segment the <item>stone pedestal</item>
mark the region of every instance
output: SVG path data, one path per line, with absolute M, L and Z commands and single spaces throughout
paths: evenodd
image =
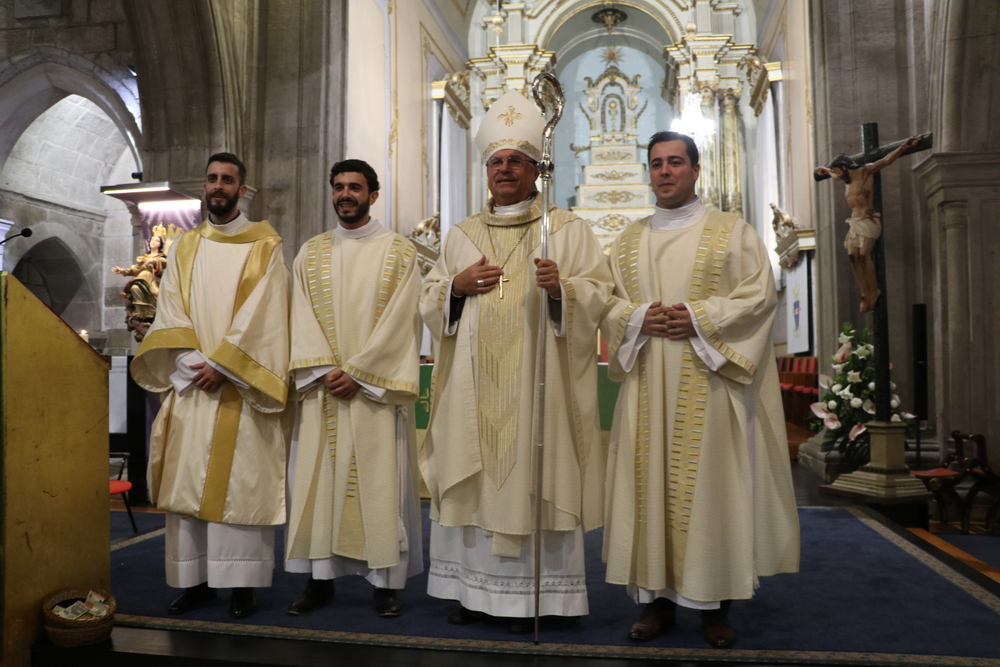
M 923 501 L 931 497 L 921 482 L 910 474 L 905 462 L 905 424 L 898 422 L 868 422 L 868 426 L 871 437 L 871 462 L 851 473 L 842 475 L 832 484 L 821 487 L 822 491 L 850 497 L 869 502 L 904 502 Z

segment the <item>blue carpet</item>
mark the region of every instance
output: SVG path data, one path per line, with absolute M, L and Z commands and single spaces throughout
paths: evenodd
M 936 534 L 935 536 L 940 538 L 980 560 L 995 569 L 1000 570 L 1000 536 L 991 535 L 953 534 Z
M 111 521 L 110 538 L 112 543 L 133 537 L 136 535 L 129 520 L 127 512 L 114 510 L 110 512 Z M 139 512 L 133 512 L 138 534 L 143 534 L 165 527 L 165 515 L 161 513 Z
M 734 602 L 730 617 L 739 634 L 737 649 L 754 652 L 806 652 L 904 654 L 990 658 L 1000 655 L 1000 599 L 960 576 L 871 519 L 842 508 L 800 508 L 802 531 L 802 572 L 765 578 L 754 600 Z M 298 618 L 286 614 L 287 605 L 301 593 L 306 577 L 276 570 L 272 589 L 258 591 L 259 612 L 246 623 L 236 625 L 228 615 L 228 594 L 224 590 L 210 606 L 164 621 L 165 610 L 178 591 L 165 586 L 163 571 L 163 535 L 159 534 L 112 551 L 112 589 L 126 624 L 225 631 L 274 633 L 275 629 L 289 629 L 289 635 L 323 639 L 322 632 L 369 633 L 389 642 L 407 637 L 432 637 L 446 640 L 530 643 L 530 638 L 510 635 L 500 623 L 486 622 L 461 627 L 449 625 L 444 618 L 455 603 L 426 596 L 426 574 L 411 579 L 402 596 L 406 611 L 397 619 L 380 619 L 373 612 L 371 586 L 358 576 L 337 580 L 337 602 L 310 615 Z M 543 624 L 543 641 L 550 645 L 586 645 L 639 653 L 650 649 L 704 649 L 698 612 L 679 610 L 676 629 L 640 649 L 625 637 L 639 610 L 621 588 L 603 583 L 604 567 L 600 561 L 601 531 L 592 531 L 586 538 L 590 615 L 578 620 Z M 429 528 L 424 507 L 425 553 Z M 974 664 L 1000 664 L 990 659 Z

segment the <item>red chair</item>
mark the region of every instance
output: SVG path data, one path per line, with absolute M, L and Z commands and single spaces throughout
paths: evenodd
M 939 520 L 944 524 L 948 524 L 946 506 L 949 502 L 955 505 L 959 512 L 962 533 L 969 533 L 969 510 L 971 506 L 971 496 L 963 500 L 959 495 L 956 488 L 969 473 L 971 467 L 975 467 L 976 462 L 965 456 L 964 441 L 968 439 L 974 439 L 978 436 L 965 435 L 956 430 L 951 433 L 954 444 L 954 452 L 946 456 L 939 467 L 931 470 L 918 470 L 910 472 L 920 480 L 934 497 L 938 507 Z M 974 497 L 974 493 L 969 495 Z
M 113 452 L 109 456 L 116 457 L 121 457 L 121 463 L 118 474 L 116 479 L 109 480 L 110 490 L 110 496 L 118 495 L 120 494 L 123 501 L 134 532 L 139 533 L 133 516 L 126 493 L 132 489 L 132 482 L 121 479 L 126 467 L 129 453 Z

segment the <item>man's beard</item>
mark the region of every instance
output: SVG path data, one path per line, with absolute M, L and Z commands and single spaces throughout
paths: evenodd
M 340 213 L 339 201 L 336 208 L 336 210 L 338 217 L 344 224 L 354 224 L 364 219 L 369 214 L 370 206 L 368 202 L 364 201 L 357 201 L 354 214 L 349 216 L 346 216 Z
M 239 198 L 237 195 L 227 196 L 221 192 L 217 191 L 209 194 L 206 194 L 204 198 L 207 210 L 213 215 L 219 217 L 230 213 L 236 206 Z M 219 204 L 213 203 L 212 197 L 220 196 L 225 197 L 225 204 Z

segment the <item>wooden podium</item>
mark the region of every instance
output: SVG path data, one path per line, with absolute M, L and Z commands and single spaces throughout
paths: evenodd
M 29 665 L 30 647 L 42 635 L 41 603 L 46 596 L 62 588 L 78 586 L 110 588 L 110 523 L 108 473 L 108 363 L 9 273 L 0 273 L 0 520 L 0 617 L 0 664 L 7 666 Z

